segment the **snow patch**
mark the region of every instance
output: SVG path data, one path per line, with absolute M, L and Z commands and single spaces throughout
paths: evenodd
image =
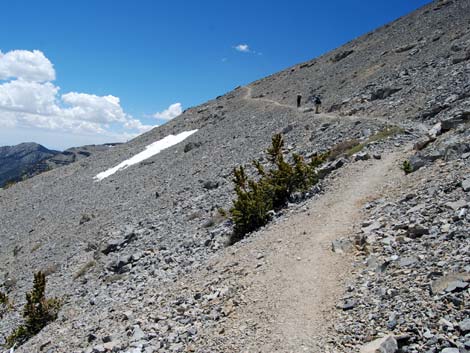
M 162 139 L 151 144 L 146 146 L 145 150 L 126 160 L 116 166 L 98 174 L 94 177 L 95 181 L 100 181 L 112 175 L 118 171 L 123 170 L 131 166 L 139 163 L 157 154 L 162 151 L 175 145 L 181 142 L 190 136 L 198 131 L 197 128 L 196 130 L 186 131 L 176 135 L 169 135 Z

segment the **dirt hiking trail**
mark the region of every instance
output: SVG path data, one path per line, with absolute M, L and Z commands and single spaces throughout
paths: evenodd
M 294 114 L 298 114 L 313 113 L 313 107 L 308 103 L 304 103 L 304 107 L 299 108 L 294 105 L 290 105 L 281 103 L 275 100 L 270 99 L 265 97 L 253 97 L 253 88 L 250 86 L 244 86 L 245 93 L 242 98 L 244 100 L 248 102 L 260 104 L 264 103 L 268 106 L 275 107 L 281 107 L 290 109 Z M 388 126 L 401 126 L 400 122 L 392 122 L 388 119 L 383 117 L 376 116 L 372 117 L 364 116 L 347 115 L 339 116 L 338 114 L 334 114 L 321 112 L 314 115 L 319 116 L 317 117 L 326 121 L 334 121 L 338 122 L 342 120 L 356 121 L 359 120 L 378 121 Z M 422 126 L 417 126 L 421 129 L 427 131 L 426 127 Z
M 328 327 L 332 322 L 334 313 L 344 291 L 348 276 L 351 272 L 352 255 L 334 253 L 331 249 L 331 241 L 353 234 L 353 228 L 361 226 L 361 208 L 366 202 L 381 196 L 382 190 L 391 184 L 399 181 L 403 174 L 399 167 L 399 163 L 404 157 L 405 151 L 386 155 L 380 160 L 372 160 L 352 163 L 339 170 L 325 192 L 309 201 L 300 209 L 292 213 L 286 220 L 270 225 L 251 238 L 247 244 L 240 244 L 234 252 L 231 261 L 235 260 L 257 270 L 241 279 L 241 286 L 245 288 L 244 298 L 247 304 L 239 307 L 237 314 L 226 325 L 226 336 L 235 338 L 223 349 L 227 351 L 252 352 L 312 352 L 324 353 L 323 343 L 328 334 Z M 254 335 L 245 332 L 247 327 L 254 328 Z M 244 336 L 243 342 L 234 342 Z

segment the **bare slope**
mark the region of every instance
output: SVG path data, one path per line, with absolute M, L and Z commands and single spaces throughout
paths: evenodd
M 192 327 L 202 322 L 189 320 L 176 309 L 180 301 L 169 302 L 170 294 L 165 295 L 154 292 L 203 269 L 211 256 L 219 254 L 227 227 L 214 225 L 214 216 L 219 207 L 230 208 L 232 196 L 231 174 L 233 167 L 260 157 L 274 133 L 285 132 L 288 150 L 307 155 L 330 148 L 335 143 L 353 138 L 364 139 L 387 125 L 398 124 L 408 129 L 407 135 L 367 147 L 373 153 L 390 152 L 420 134 L 422 125 L 451 115 L 468 104 L 470 43 L 468 0 L 435 1 L 414 13 L 321 57 L 237 89 L 205 104 L 189 109 L 176 119 L 125 144 L 65 167 L 45 173 L 0 192 L 0 282 L 15 300 L 16 309 L 20 309 L 26 289 L 30 288 L 33 270 L 47 270 L 50 294 L 68 298 L 59 322 L 47 329 L 25 346 L 22 351 L 33 351 L 44 343 L 53 352 L 84 351 L 97 345 L 108 336 L 123 337 L 122 352 L 129 348 L 138 324 L 145 332 L 145 342 L 163 352 L 181 349 L 199 340 Z M 142 151 L 145 146 L 166 136 L 194 129 L 200 130 L 184 142 L 100 182 L 94 182 L 92 177 Z M 324 107 L 332 113 L 318 115 L 291 107 L 298 91 L 307 96 L 311 88 L 322 95 Z M 17 310 L 0 322 L 0 332 L 7 335 L 20 320 Z M 144 306 L 155 313 L 165 312 L 165 319 L 145 314 Z M 128 310 L 125 319 L 117 313 Z M 215 317 L 208 308 L 207 317 Z

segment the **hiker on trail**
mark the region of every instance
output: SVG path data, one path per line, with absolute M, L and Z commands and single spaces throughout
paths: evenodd
M 313 101 L 315 109 L 315 114 L 318 114 L 322 103 L 321 104 L 321 100 L 319 96 L 315 96 L 313 99 Z
M 301 94 L 297 94 L 297 108 L 300 108 L 301 104 L 302 95 Z

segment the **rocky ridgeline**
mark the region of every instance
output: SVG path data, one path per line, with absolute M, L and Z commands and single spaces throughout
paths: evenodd
M 321 95 L 329 112 L 342 115 L 382 116 L 393 119 L 405 118 L 419 122 L 434 122 L 450 115 L 453 109 L 466 101 L 469 96 L 468 64 L 470 59 L 470 34 L 468 20 L 470 5 L 467 1 L 442 0 L 433 2 L 425 7 L 348 43 L 341 47 L 319 58 L 297 65 L 282 72 L 254 83 L 253 95 L 291 104 L 294 94 L 300 93 L 307 97 L 312 92 Z M 275 87 L 280 84 L 288 89 L 281 91 Z
M 419 157 L 410 157 L 421 161 L 419 170 L 408 175 L 406 182 L 396 190 L 388 190 L 392 196 L 385 196 L 365 205 L 365 212 L 369 220 L 363 223 L 361 231 L 350 241 L 344 240 L 340 243 L 351 249 L 353 242 L 360 255 L 356 277 L 351 280 L 342 302 L 338 303 L 338 309 L 342 311 L 333 330 L 337 332 L 333 339 L 336 343 L 335 348 L 341 352 L 357 352 L 362 343 L 384 335 L 383 346 L 387 336 L 391 346 L 382 352 L 402 352 L 453 353 L 470 351 L 470 306 L 470 239 L 468 234 L 470 223 L 470 153 L 468 125 L 454 125 L 456 129 L 439 137 L 418 153 Z
M 60 152 L 52 150 L 50 150 L 36 143 L 23 143 L 15 146 L 6 146 L 0 147 L 0 188 L 7 186 L 7 184 L 21 180 L 25 171 L 32 167 L 42 160 L 52 157 Z

